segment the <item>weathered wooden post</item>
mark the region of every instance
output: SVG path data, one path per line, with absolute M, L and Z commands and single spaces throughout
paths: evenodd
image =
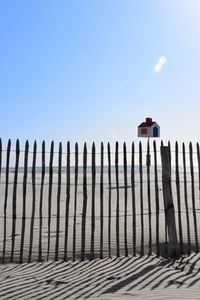
M 178 254 L 177 239 L 177 235 L 175 217 L 175 213 L 173 200 L 171 184 L 171 170 L 170 172 L 171 167 L 170 152 L 169 148 L 170 147 L 161 145 L 161 151 L 162 171 L 163 193 L 164 199 L 165 215 L 168 233 L 169 241 L 169 256 L 172 257 L 176 257 Z

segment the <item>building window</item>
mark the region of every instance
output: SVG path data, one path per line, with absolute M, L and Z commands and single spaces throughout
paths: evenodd
M 147 128 L 142 128 L 141 130 L 141 134 L 146 135 L 147 133 Z

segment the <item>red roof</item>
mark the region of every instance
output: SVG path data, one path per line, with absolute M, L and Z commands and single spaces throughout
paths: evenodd
M 140 128 L 141 127 L 151 127 L 155 122 L 152 121 L 152 118 L 146 118 L 146 122 L 142 122 L 138 127 Z

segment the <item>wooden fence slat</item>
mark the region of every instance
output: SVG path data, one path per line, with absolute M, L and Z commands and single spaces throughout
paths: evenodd
M 21 236 L 20 252 L 20 256 L 19 261 L 21 263 L 23 262 L 23 258 L 24 240 L 25 231 L 26 213 L 26 202 L 27 184 L 27 175 L 28 161 L 29 143 L 27 140 L 25 144 L 24 162 L 24 168 L 23 185 L 23 201 L 22 218 Z
M 1 181 L 1 177 L 2 163 L 2 141 L 0 137 L 0 179 Z
M 119 228 L 119 174 L 118 157 L 119 146 L 118 142 L 116 142 L 115 153 L 115 164 L 116 182 L 116 190 L 117 194 L 116 205 L 116 243 L 117 257 L 121 256 L 120 255 L 120 242 L 119 235 L 120 237 Z
M 153 144 L 154 150 L 154 170 L 155 190 L 155 194 L 156 212 L 156 246 L 157 256 L 161 255 L 160 254 L 159 234 L 159 194 L 158 181 L 158 177 L 157 160 L 157 154 L 156 143 L 154 140 Z
M 123 157 L 124 175 L 124 242 L 125 252 L 125 256 L 128 256 L 128 250 L 127 233 L 127 203 L 128 199 L 127 192 L 127 158 L 126 143 L 124 143 L 123 146 Z
M 133 254 L 135 257 L 136 253 L 136 215 L 135 198 L 135 149 L 134 142 L 132 143 L 131 164 L 131 181 L 132 199 L 132 222 L 133 240 Z
M 144 223 L 143 206 L 143 174 L 142 157 L 142 144 L 140 141 L 139 146 L 139 165 L 140 181 L 140 202 L 141 218 L 141 256 L 145 255 L 144 254 Z
M 170 141 L 168 141 L 169 155 L 170 163 L 171 161 L 171 145 Z M 170 175 L 171 173 L 171 162 L 170 164 Z
M 4 228 L 3 245 L 3 250 L 2 261 L 4 264 L 5 258 L 6 243 L 7 225 L 7 205 L 8 195 L 9 177 L 9 173 L 10 155 L 11 145 L 11 141 L 9 138 L 7 146 L 6 165 L 6 177 L 5 192 L 4 209 Z
M 93 142 L 92 147 L 92 167 L 91 165 L 92 173 L 92 198 L 91 215 L 91 249 L 90 260 L 94 259 L 94 242 L 95 224 L 95 193 L 96 175 L 96 171 L 95 158 L 96 152 L 95 148 L 95 144 Z
M 198 168 L 198 174 L 199 188 L 199 199 L 200 197 L 200 156 L 199 143 L 197 143 L 196 146 L 197 150 L 197 154 Z
M 2 141 L 0 138 L 0 178 L 1 180 L 1 176 L 2 164 Z
M 57 214 L 56 231 L 56 236 L 55 253 L 55 261 L 57 261 L 59 256 L 59 241 L 60 223 L 60 204 L 61 186 L 61 181 L 62 163 L 62 145 L 60 141 L 59 146 L 58 164 L 58 181 L 57 198 Z
M 52 200 L 52 193 L 53 175 L 53 166 L 54 148 L 54 143 L 52 140 L 50 150 L 49 167 L 49 179 L 48 196 L 48 237 L 47 254 L 47 262 L 49 259 L 50 246 L 51 234 L 51 218 Z
M 64 261 L 67 261 L 67 257 L 68 241 L 68 233 L 69 227 L 68 229 L 69 221 L 69 213 L 70 195 L 70 143 L 68 140 L 67 145 L 67 166 L 66 173 L 67 171 L 66 189 L 66 203 L 65 220 L 65 234 L 64 251 Z
M 185 204 L 186 214 L 187 230 L 188 246 L 188 253 L 190 256 L 191 250 L 191 246 L 190 229 L 189 213 L 188 204 L 187 187 L 187 179 L 186 164 L 185 149 L 185 145 L 183 142 L 182 146 L 183 162 L 184 181 L 184 194 Z
M 149 255 L 153 254 L 152 253 L 152 232 L 151 215 L 151 199 L 150 182 L 150 163 L 148 163 L 147 166 L 147 190 L 148 206 L 148 210 L 149 226 Z M 147 143 L 147 156 L 149 159 L 150 161 L 150 149 L 149 140 Z
M 20 148 L 19 141 L 17 138 L 16 145 L 16 154 L 15 163 L 14 180 L 13 190 L 12 205 L 12 244 L 11 253 L 11 257 L 10 261 L 13 262 L 14 250 L 15 245 L 15 241 L 16 223 L 16 211 L 17 193 L 17 186 L 18 174 L 19 162 Z
M 84 146 L 83 157 L 83 199 L 82 216 L 82 224 L 81 241 L 81 261 L 84 261 L 85 257 L 85 238 L 86 224 L 86 220 L 87 202 L 87 147 L 85 142 Z
M 109 142 L 107 146 L 108 156 L 108 183 L 109 187 L 108 202 L 108 255 L 110 259 L 111 257 L 111 155 L 110 150 L 110 146 Z
M 34 143 L 33 149 L 33 153 L 32 170 L 32 208 L 31 219 L 30 230 L 30 234 L 29 251 L 28 262 L 31 262 L 32 254 L 33 235 L 34 227 L 35 209 L 36 201 L 36 188 L 35 183 L 36 173 L 35 175 L 36 164 L 37 146 L 36 140 Z
M 196 213 L 195 200 L 195 196 L 194 179 L 194 175 L 193 158 L 193 149 L 191 141 L 189 145 L 190 159 L 190 166 L 191 182 L 191 186 L 192 200 L 193 214 L 194 228 L 195 236 L 195 240 L 196 252 L 198 252 L 199 248 L 198 237 L 197 224 Z
M 76 219 L 77 203 L 77 192 L 78 176 L 78 145 L 76 142 L 75 147 L 75 176 L 74 193 L 74 210 L 73 227 L 73 261 L 75 261 L 76 255 Z
M 183 251 L 183 237 L 182 228 L 181 211 L 181 203 L 180 190 L 180 186 L 179 169 L 179 164 L 178 147 L 178 142 L 176 142 L 175 147 L 175 157 L 176 163 L 175 161 L 176 167 L 176 184 L 177 196 L 178 212 L 178 216 L 179 230 L 179 234 L 180 252 L 182 255 Z
M 42 144 L 42 159 L 41 180 L 40 193 L 39 210 L 39 237 L 38 254 L 38 261 L 41 262 L 42 260 L 42 229 L 43 221 L 42 217 L 43 199 L 43 191 L 44 187 L 45 169 L 45 141 L 43 141 Z
M 102 142 L 101 144 L 101 162 L 100 179 L 100 258 L 103 258 L 103 208 L 104 210 L 103 201 L 103 181 L 104 157 L 104 146 Z

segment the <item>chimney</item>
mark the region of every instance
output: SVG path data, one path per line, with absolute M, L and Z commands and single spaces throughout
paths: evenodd
M 152 118 L 146 118 L 146 123 L 147 125 L 151 125 L 152 123 Z

